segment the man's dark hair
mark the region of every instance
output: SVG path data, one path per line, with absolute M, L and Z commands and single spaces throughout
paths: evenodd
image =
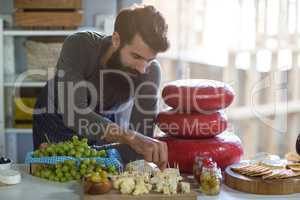
M 143 40 L 153 51 L 158 52 L 162 52 L 166 51 L 169 47 L 169 42 L 167 38 L 167 31 L 168 27 L 162 14 L 151 5 L 146 5 L 138 6 L 134 5 L 134 6 L 127 8 L 121 10 L 118 15 L 115 21 L 114 27 L 114 31 L 120 35 L 121 44 L 122 46 L 131 42 L 136 33 L 140 34 Z

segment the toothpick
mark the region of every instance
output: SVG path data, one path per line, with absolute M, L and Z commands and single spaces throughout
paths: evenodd
M 44 134 L 44 135 L 46 139 L 48 144 L 51 144 L 51 142 L 48 137 L 47 134 Z

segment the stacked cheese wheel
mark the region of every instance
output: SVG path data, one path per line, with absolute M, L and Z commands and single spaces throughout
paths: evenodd
M 225 134 L 228 122 L 225 114 L 223 110 L 231 104 L 234 98 L 234 91 L 228 84 L 214 80 L 196 79 L 188 79 L 184 80 L 178 80 L 167 84 L 163 89 L 162 96 L 166 104 L 173 109 L 159 113 L 156 122 L 157 126 L 168 136 L 160 139 L 168 143 L 169 163 L 179 163 L 182 172 L 192 173 L 193 156 L 203 153 L 207 156 L 211 156 L 223 169 L 234 162 L 238 162 L 243 153 L 239 138 L 230 136 Z

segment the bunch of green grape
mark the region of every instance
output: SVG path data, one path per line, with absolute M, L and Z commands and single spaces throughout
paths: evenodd
M 92 157 L 107 157 L 107 154 L 105 150 L 102 150 L 98 151 L 88 146 L 88 142 L 87 138 L 84 138 L 80 140 L 77 136 L 73 136 L 71 141 L 56 143 L 58 144 L 50 144 L 44 145 L 44 147 L 34 151 L 33 156 L 34 157 L 38 157 L 59 156 L 70 156 L 78 158 L 85 157 L 87 158 Z
M 108 173 L 109 174 L 117 174 L 117 170 L 116 170 L 115 166 L 111 165 L 107 167 L 101 164 L 97 163 L 95 159 L 85 159 L 80 161 L 79 169 L 76 164 L 76 161 L 72 160 L 67 160 L 62 163 L 58 163 L 54 165 L 40 165 L 33 173 L 33 175 L 39 177 L 50 180 L 51 181 L 63 182 L 67 182 L 73 180 L 80 180 L 82 177 L 97 174 L 101 174 L 103 179 L 107 178 Z
M 76 161 L 72 160 L 67 160 L 62 163 L 58 163 L 54 165 L 44 165 L 38 166 L 36 170 L 33 173 L 33 175 L 39 177 L 50 180 L 50 181 L 65 182 L 73 180 L 80 180 L 81 178 L 80 174 L 78 172 L 76 164 Z
M 85 159 L 80 162 L 79 171 L 80 175 L 83 176 L 93 174 L 94 172 L 98 172 L 98 173 L 102 171 L 106 171 L 108 173 L 112 174 L 116 174 L 117 172 L 117 171 L 114 165 L 110 165 L 107 167 L 104 166 L 104 165 L 96 163 L 96 160 L 92 159 Z

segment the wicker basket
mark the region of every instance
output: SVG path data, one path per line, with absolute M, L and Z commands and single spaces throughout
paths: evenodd
M 77 165 L 77 167 L 79 167 L 79 163 L 86 159 L 95 159 L 98 164 L 100 163 L 107 167 L 112 164 L 117 170 L 119 172 L 123 171 L 123 167 L 122 160 L 119 153 L 116 149 L 108 149 L 106 150 L 107 154 L 107 157 L 93 157 L 87 158 L 81 157 L 83 158 L 77 158 L 70 156 L 61 156 L 41 157 L 37 158 L 33 157 L 33 152 L 28 152 L 25 159 L 25 164 L 29 165 L 28 171 L 29 169 L 29 173 L 33 174 L 36 169 L 41 166 L 54 165 L 58 163 L 61 163 L 67 160 L 72 160 L 76 161 Z
M 47 80 L 51 79 L 54 75 L 58 58 L 62 47 L 63 42 L 44 42 L 31 40 L 27 40 L 25 43 L 26 52 L 27 60 L 27 65 L 29 72 L 33 72 L 35 74 L 29 76 L 30 79 L 39 80 Z M 41 75 L 39 75 L 39 70 L 43 70 Z M 46 72 L 47 75 L 42 75 Z

